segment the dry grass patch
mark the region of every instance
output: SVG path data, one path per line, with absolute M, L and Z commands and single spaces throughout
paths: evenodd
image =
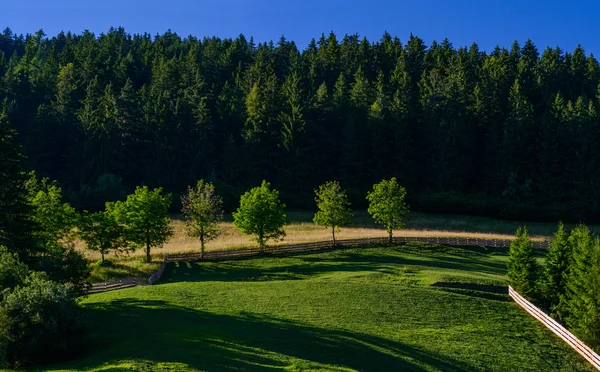
M 464 237 L 484 239 L 512 239 L 517 226 L 527 225 L 533 240 L 549 240 L 557 225 L 552 223 L 508 221 L 489 218 L 458 215 L 441 215 L 412 212 L 406 228 L 394 232 L 395 236 L 422 237 Z M 109 268 L 94 267 L 92 280 L 99 281 L 126 276 L 146 276 L 156 269 L 166 254 L 197 252 L 200 248 L 200 242 L 186 235 L 184 223 L 180 215 L 173 215 L 174 236 L 161 248 L 152 251 L 153 264 L 144 264 L 145 250 L 139 250 L 128 255 L 109 258 L 115 263 L 115 267 Z M 286 234 L 285 240 L 278 242 L 270 242 L 270 245 L 288 244 L 331 240 L 331 230 L 312 224 L 313 212 L 292 211 L 287 214 L 289 223 L 285 228 Z M 251 247 L 257 246 L 248 236 L 241 234 L 233 224 L 229 215 L 227 220 L 221 224 L 222 234 L 215 240 L 207 243 L 206 250 L 218 250 Z M 339 239 L 352 239 L 370 237 L 386 237 L 386 231 L 373 223 L 371 217 L 364 211 L 356 211 L 355 226 L 341 229 L 335 236 Z M 95 252 L 85 251 L 83 244 L 78 242 L 77 246 L 84 251 L 87 257 L 94 262 L 100 260 L 100 255 Z M 591 226 L 592 229 L 600 231 L 600 226 Z

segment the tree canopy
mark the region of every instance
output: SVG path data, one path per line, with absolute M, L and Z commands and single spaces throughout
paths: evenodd
M 199 239 L 201 244 L 201 254 L 204 255 L 205 242 L 215 239 L 220 233 L 220 229 L 218 223 L 222 221 L 224 212 L 223 209 L 223 202 L 221 197 L 215 194 L 215 189 L 213 184 L 204 182 L 204 180 L 199 180 L 195 187 L 188 186 L 188 192 L 181 196 L 182 208 L 182 212 L 185 217 L 188 234 L 192 237 Z
M 256 236 L 251 239 L 258 243 L 262 254 L 267 240 L 281 240 L 286 236 L 283 227 L 286 223 L 285 205 L 279 200 L 279 192 L 275 189 L 271 189 L 270 183 L 263 180 L 261 186 L 253 188 L 241 196 L 239 208 L 233 213 L 234 225 L 244 234 Z
M 171 220 L 168 214 L 169 207 L 172 201 L 172 197 L 170 194 L 162 195 L 162 188 L 150 189 L 146 186 L 142 187 L 137 187 L 134 193 L 127 196 L 126 201 L 107 202 L 106 206 L 106 210 L 114 215 L 117 222 L 125 226 L 125 237 L 133 249 L 145 247 L 146 251 L 146 261 L 151 262 L 151 248 L 161 247 L 173 234 L 173 229 L 170 224 Z
M 318 210 L 315 214 L 313 220 L 315 224 L 327 227 L 331 227 L 333 244 L 336 245 L 335 234 L 336 230 L 341 226 L 349 226 L 353 221 L 354 213 L 350 208 L 346 193 L 337 181 L 330 181 L 320 186 L 315 191 L 315 199 Z
M 357 207 L 367 207 L 363 196 L 373 183 L 394 177 L 402 181 L 412 208 L 425 211 L 498 215 L 512 219 L 598 220 L 600 179 L 595 170 L 600 159 L 594 145 L 599 142 L 600 68 L 597 60 L 580 46 L 570 51 L 535 45 L 530 41 L 482 51 L 477 44 L 459 48 L 446 39 L 427 44 L 414 34 L 402 40 L 386 33 L 376 41 L 354 35 L 322 34 L 305 47 L 283 38 L 276 42 L 255 43 L 251 38 L 182 37 L 170 31 L 161 35 L 131 34 L 118 27 L 102 34 L 74 33 L 16 35 L 8 28 L 0 40 L 0 113 L 18 132 L 26 169 L 34 169 L 43 177 L 58 180 L 73 207 L 98 211 L 106 200 L 117 200 L 141 184 L 179 194 L 200 178 L 213 182 L 222 194 L 226 209 L 235 209 L 240 193 L 268 178 L 291 208 L 306 207 L 312 200 L 310 190 L 331 179 L 338 179 L 348 191 L 348 199 Z
M 405 202 L 406 190 L 398 184 L 395 177 L 388 180 L 383 180 L 377 184 L 373 185 L 373 190 L 367 193 L 367 199 L 369 203 L 368 212 L 376 222 L 384 226 L 389 236 L 389 243 L 392 243 L 393 235 L 393 229 L 403 228 L 406 224 L 406 218 L 408 217 L 409 209 Z

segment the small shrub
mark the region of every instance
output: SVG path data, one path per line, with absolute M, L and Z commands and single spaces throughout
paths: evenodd
M 49 280 L 44 273 L 32 272 L 25 280 L 22 285 L 17 286 L 13 291 L 5 294 L 0 307 L 0 361 L 6 366 L 18 367 L 50 361 L 58 355 L 62 357 L 67 353 L 73 352 L 77 343 L 73 342 L 75 337 L 81 332 L 80 311 L 76 303 L 73 292 L 64 285 Z

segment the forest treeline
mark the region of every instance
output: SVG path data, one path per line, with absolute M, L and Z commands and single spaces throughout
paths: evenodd
M 241 35 L 235 39 L 181 37 L 174 33 L 131 35 L 121 28 L 100 35 L 63 33 L 48 38 L 42 31 L 26 36 L 16 35 L 7 28 L 0 36 L 0 109 L 20 136 L 27 167 L 44 177 L 58 180 L 72 204 L 78 208 L 101 209 L 105 201 L 121 199 L 139 184 L 162 188 L 177 195 L 201 177 L 214 183 L 230 211 L 237 204 L 238 196 L 264 179 L 271 181 L 289 207 L 314 207 L 313 190 L 327 180 L 338 179 L 355 205 L 365 205 L 364 195 L 374 182 L 395 176 L 407 189 L 412 209 L 442 212 L 490 214 L 510 218 L 596 220 L 600 204 L 600 155 L 595 146 L 600 138 L 599 113 L 599 61 L 579 47 L 567 53 L 556 47 L 539 50 L 531 41 L 485 52 L 476 46 L 456 48 L 447 40 L 428 45 L 412 34 L 404 43 L 387 33 L 375 42 L 353 35 L 323 35 L 303 49 L 282 37 L 279 41 L 257 44 Z

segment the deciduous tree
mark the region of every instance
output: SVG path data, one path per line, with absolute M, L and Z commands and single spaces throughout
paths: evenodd
M 398 184 L 395 177 L 388 180 L 382 180 L 380 183 L 373 185 L 373 190 L 367 193 L 367 199 L 369 203 L 368 212 L 378 224 L 383 225 L 388 233 L 390 245 L 393 241 L 393 229 L 403 228 L 406 224 L 406 219 L 408 215 L 409 211 L 408 207 L 405 201 L 406 189 Z
M 172 201 L 171 194 L 163 195 L 162 188 L 158 188 L 151 190 L 146 186 L 141 187 L 137 187 L 134 193 L 127 196 L 126 201 L 108 202 L 106 206 L 107 211 L 114 214 L 117 221 L 125 226 L 125 234 L 127 241 L 131 244 L 134 249 L 138 247 L 145 247 L 146 251 L 146 261 L 151 262 L 151 248 L 161 247 L 173 234 L 173 230 L 170 224 L 171 220 L 168 214 L 169 207 Z
M 101 253 L 101 263 L 105 264 L 105 255 L 112 251 L 118 251 L 126 248 L 127 244 L 125 238 L 125 228 L 117 222 L 115 215 L 105 211 L 90 213 L 86 211 L 80 218 L 78 225 L 79 230 L 78 235 L 87 245 L 87 249 Z
M 353 222 L 354 212 L 350 209 L 350 205 L 345 191 L 341 189 L 339 182 L 335 181 L 330 181 L 320 186 L 315 191 L 316 196 L 315 199 L 318 210 L 313 219 L 315 224 L 327 227 L 331 227 L 333 244 L 336 245 L 335 232 L 342 226 L 348 226 Z
M 188 192 L 181 197 L 182 207 L 182 212 L 185 216 L 188 235 L 201 241 L 201 254 L 204 255 L 205 243 L 218 237 L 221 231 L 218 224 L 223 219 L 223 203 L 222 198 L 215 193 L 215 188 L 213 184 L 204 182 L 204 180 L 199 180 L 195 187 L 188 186 Z
M 281 240 L 286 236 L 283 227 L 286 223 L 285 205 L 279 199 L 279 193 L 276 189 L 271 189 L 270 183 L 263 181 L 260 187 L 256 187 L 245 193 L 241 196 L 239 208 L 233 214 L 234 224 L 243 234 L 250 235 L 256 235 L 252 240 L 256 241 L 259 245 L 262 254 L 267 240 Z

